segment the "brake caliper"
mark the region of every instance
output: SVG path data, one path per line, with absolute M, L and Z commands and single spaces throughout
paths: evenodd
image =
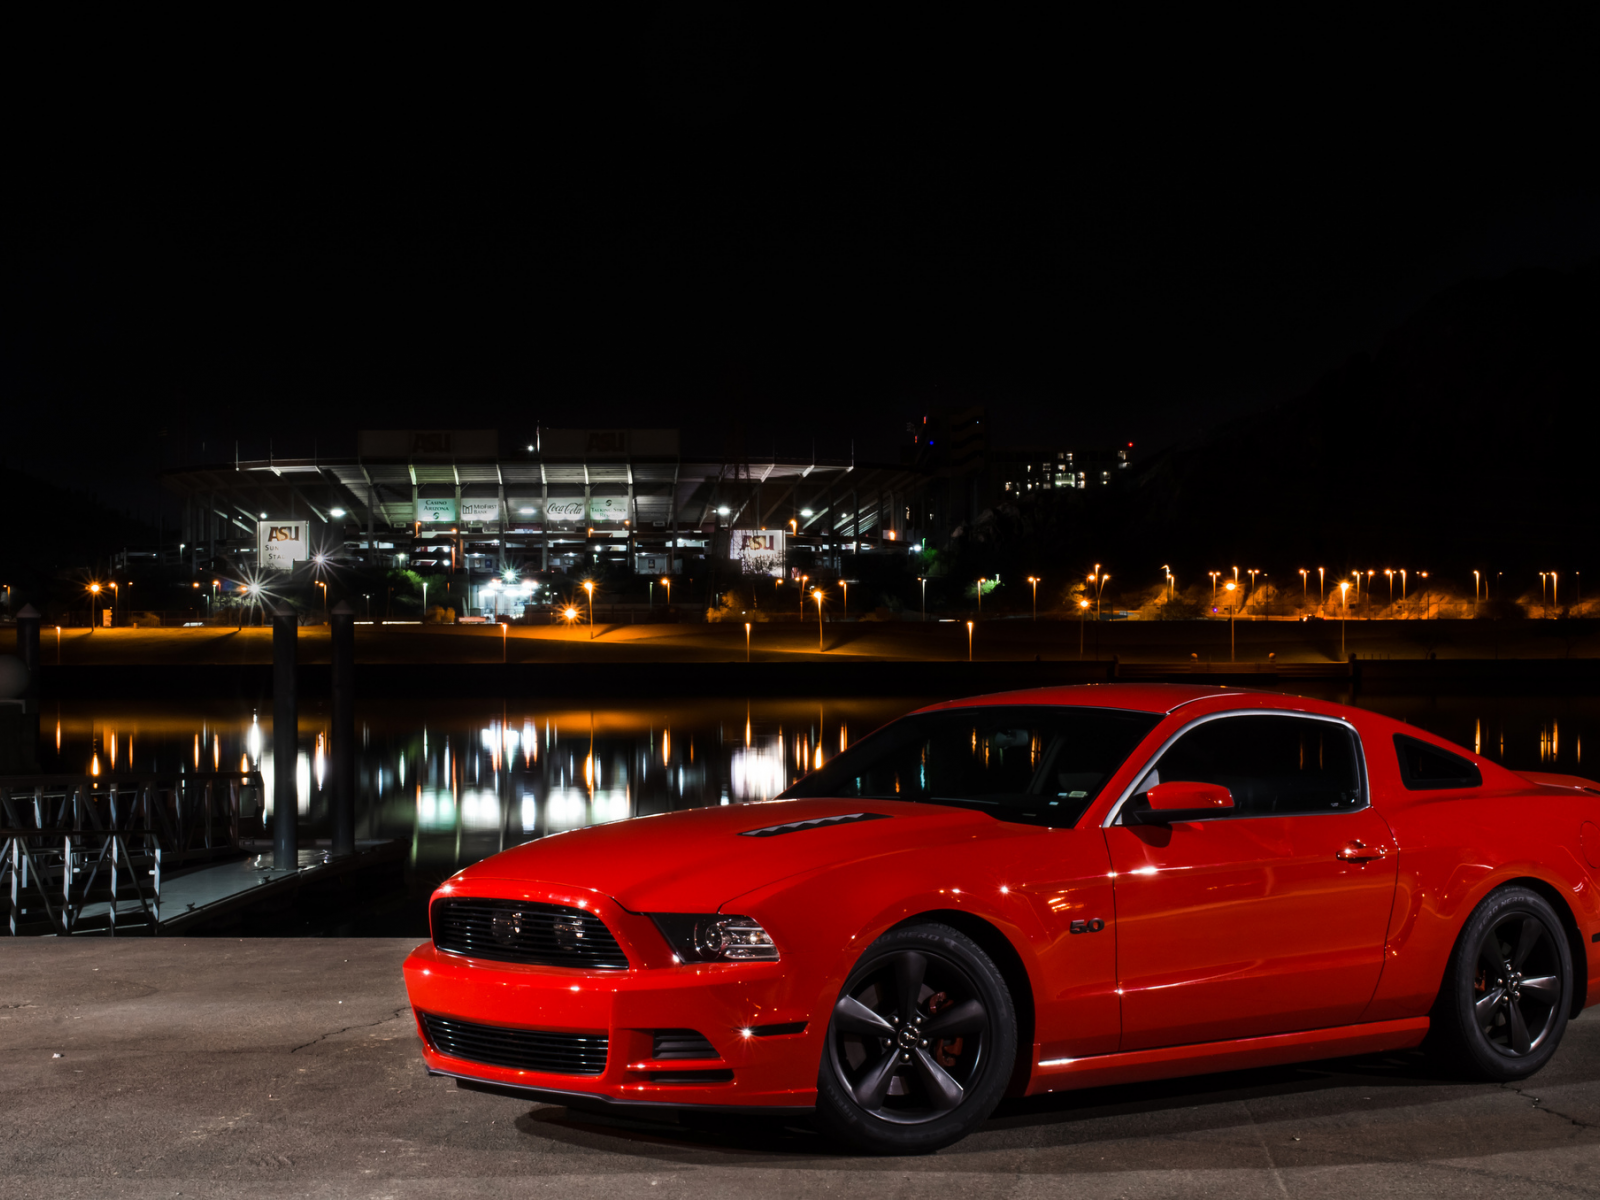
M 940 1065 L 947 1068 L 954 1066 L 963 1048 L 963 1039 L 958 1037 L 953 1039 L 940 1039 L 933 1049 L 933 1056 Z M 930 997 L 927 1003 L 928 1013 L 930 1017 L 945 1009 L 951 1007 L 954 1003 L 945 992 L 937 992 Z

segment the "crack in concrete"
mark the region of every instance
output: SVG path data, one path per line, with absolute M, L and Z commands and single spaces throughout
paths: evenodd
M 409 1005 L 395 1009 L 391 1015 L 377 1021 L 351 1025 L 322 1034 L 311 1041 L 292 1048 L 288 1053 L 293 1054 L 301 1050 L 317 1044 L 326 1039 L 358 1028 L 372 1028 L 398 1019 L 404 1014 L 410 1011 Z
M 1537 1110 L 1557 1117 L 1568 1122 L 1579 1129 L 1591 1130 L 1598 1127 L 1594 1124 L 1544 1106 L 1539 1098 L 1530 1096 L 1523 1088 L 1507 1082 L 1500 1085 L 1502 1089 L 1509 1090 L 1517 1095 L 1530 1100 L 1532 1104 Z

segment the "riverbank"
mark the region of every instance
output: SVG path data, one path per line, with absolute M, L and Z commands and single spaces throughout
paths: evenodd
M 581 627 L 477 626 L 358 626 L 355 683 L 359 696 L 679 696 L 954 695 L 1058 684 L 1140 680 L 1181 680 L 1238 686 L 1284 686 L 1323 680 L 1347 692 L 1536 689 L 1563 692 L 1600 689 L 1600 636 L 1594 631 L 1553 622 L 1391 621 L 1337 623 L 1239 622 L 1231 632 L 1225 622 L 1100 623 L 995 620 L 969 629 L 950 623 L 837 622 L 817 627 L 770 624 L 743 625 L 646 625 Z M 229 696 L 255 698 L 271 695 L 271 629 L 63 630 L 49 628 L 42 639 L 41 698 Z M 330 690 L 330 641 L 326 626 L 299 630 L 299 678 L 302 695 L 323 696 Z M 0 631 L 0 654 L 11 650 L 13 631 Z
M 995 619 L 974 623 L 970 638 L 966 622 L 831 621 L 824 623 L 752 623 L 748 637 L 743 623 L 542 626 L 357 624 L 357 664 L 585 664 L 745 662 L 801 662 L 863 661 L 884 662 L 958 662 L 973 661 L 1140 662 L 1331 664 L 1349 660 L 1521 660 L 1600 659 L 1600 622 L 1578 621 L 1236 621 L 1211 620 L 1152 622 Z M 272 662 L 271 629 L 212 627 L 171 629 L 43 629 L 40 657 L 44 666 L 267 665 Z M 306 665 L 330 662 L 329 628 L 313 624 L 299 630 L 299 658 Z M 0 627 L 0 654 L 14 652 L 15 628 Z

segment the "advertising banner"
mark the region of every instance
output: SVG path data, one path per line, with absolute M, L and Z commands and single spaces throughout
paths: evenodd
M 460 502 L 460 517 L 463 522 L 498 522 L 501 518 L 499 502 L 497 498 L 463 498 Z
M 309 561 L 309 522 L 305 520 L 292 521 L 258 521 L 258 564 L 259 568 L 292 571 L 295 563 Z
M 415 507 L 415 520 L 422 523 L 435 523 L 458 524 L 457 501 L 453 498 L 418 498 Z
M 590 520 L 596 522 L 621 523 L 629 519 L 627 496 L 592 496 L 589 504 Z
M 731 558 L 740 564 L 741 572 L 746 575 L 764 575 L 781 577 L 784 569 L 785 549 L 785 531 L 736 529 L 731 531 Z
M 546 519 L 553 522 L 566 521 L 576 522 L 584 519 L 584 500 L 580 497 L 573 498 L 553 498 L 548 501 L 546 507 Z

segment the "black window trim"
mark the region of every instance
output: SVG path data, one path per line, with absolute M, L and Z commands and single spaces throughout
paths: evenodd
M 1482 769 L 1458 748 L 1446 748 L 1405 733 L 1394 733 L 1392 740 L 1396 756 L 1397 767 L 1403 789 L 1407 791 L 1462 791 L 1484 787 Z M 1409 742 L 1449 758 L 1462 762 L 1476 774 L 1476 782 L 1467 783 L 1456 780 L 1428 781 L 1413 781 L 1400 746 L 1402 742 Z
M 1134 774 L 1101 824 L 1103 829 L 1117 825 L 1124 805 L 1130 800 L 1141 782 L 1175 743 L 1192 730 L 1211 721 L 1248 716 L 1286 717 L 1320 721 L 1344 727 L 1355 741 L 1359 780 L 1360 801 L 1354 808 L 1333 812 L 1315 812 L 1291 814 L 1250 814 L 1201 819 L 1224 819 L 1228 820 L 1332 816 L 1361 811 L 1370 806 L 1369 777 L 1364 744 L 1358 730 L 1347 718 L 1275 708 L 1242 708 L 1201 715 L 1181 726 L 1156 749 Z

